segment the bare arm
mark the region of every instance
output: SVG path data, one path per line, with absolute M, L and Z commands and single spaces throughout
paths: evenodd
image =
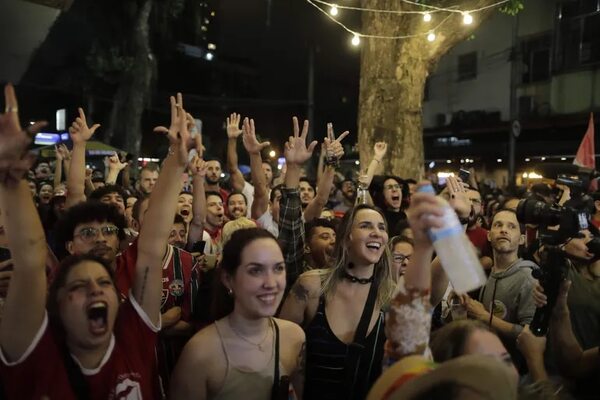
M 56 158 L 54 176 L 53 183 L 53 187 L 56 189 L 60 184 L 62 180 L 62 163 L 63 159 L 62 155 L 59 151 L 57 146 L 55 146 L 55 150 Z
M 194 243 L 202 240 L 207 213 L 205 190 L 204 181 L 205 183 L 206 167 L 206 162 L 198 156 L 195 156 L 190 166 L 190 169 L 193 176 L 193 201 L 192 208 L 193 218 L 190 224 L 188 236 L 188 241 L 187 246 L 190 251 Z
M 375 174 L 376 175 L 381 168 L 383 159 L 387 151 L 387 143 L 383 142 L 377 142 L 374 146 L 374 156 L 372 160 L 371 160 L 367 169 L 365 183 L 368 183 L 367 188 L 369 187 Z
M 313 219 L 318 218 L 323 208 L 327 202 L 335 174 L 335 169 L 334 165 L 340 160 L 344 153 L 341 141 L 350 133 L 347 131 L 343 132 L 336 140 L 332 124 L 328 122 L 327 127 L 327 137 L 324 141 L 328 162 L 323 173 L 322 178 L 318 183 L 317 192 L 315 197 L 307 206 L 304 212 L 304 218 L 306 222 L 312 221 Z
M 188 154 L 188 144 L 190 137 L 186 124 L 186 114 L 183 108 L 181 94 L 178 94 L 176 103 L 175 98 L 171 97 L 171 126 L 168 131 L 170 146 L 169 154 L 165 160 L 156 185 L 150 197 L 148 209 L 145 218 L 148 223 L 143 224 L 140 230 L 138 245 L 138 255 L 136 267 L 136 275 L 133 287 L 133 294 L 136 300 L 144 310 L 154 324 L 159 324 L 160 316 L 162 285 L 162 260 L 164 256 L 170 231 L 176 211 L 177 198 L 181 189 L 181 176 L 186 169 Z
M 108 158 L 108 173 L 105 181 L 107 185 L 115 185 L 119 174 L 123 169 L 127 167 L 127 164 L 121 162 L 117 153 L 116 152 Z
M 22 357 L 42 325 L 45 313 L 47 286 L 45 268 L 47 249 L 43 228 L 27 184 L 22 178 L 33 163 L 34 158 L 27 153 L 27 146 L 31 139 L 19 124 L 17 99 L 11 84 L 5 86 L 5 105 L 8 110 L 16 110 L 0 115 L 0 174 L 0 207 L 2 211 L 8 244 L 14 263 L 14 269 L 3 312 L 3 316 L 0 325 L 0 345 L 8 361 L 15 361 Z M 38 123 L 30 126 L 28 130 L 33 136 L 44 125 Z
M 231 183 L 233 188 L 237 191 L 242 191 L 244 187 L 245 181 L 243 175 L 239 169 L 238 165 L 237 144 L 237 140 L 242 131 L 239 127 L 241 117 L 239 114 L 233 113 L 227 119 L 227 133 L 228 137 L 227 152 L 227 164 L 228 170 L 231 175 Z
M 208 370 L 207 365 L 211 365 L 214 372 L 214 360 L 211 359 L 212 349 L 216 343 L 212 343 L 207 337 L 214 328 L 211 326 L 196 334 L 185 346 L 178 360 L 172 375 L 170 387 L 169 399 L 176 400 L 184 400 L 193 399 L 204 400 L 208 398 Z
M 79 116 L 73 123 L 69 129 L 70 136 L 73 143 L 73 147 L 69 172 L 67 179 L 67 192 L 66 207 L 68 208 L 78 203 L 86 200 L 85 191 L 85 177 L 86 170 L 85 161 L 86 143 L 92 136 L 95 131 L 100 125 L 96 124 L 89 128 L 87 122 L 83 109 L 79 108 Z
M 258 219 L 267 211 L 269 203 L 266 178 L 262 170 L 262 165 L 261 150 L 271 144 L 268 142 L 259 143 L 256 137 L 255 130 L 254 120 L 245 118 L 243 124 L 243 143 L 245 148 L 248 152 L 250 157 L 250 162 L 252 181 L 254 185 L 254 198 L 251 209 L 251 215 L 253 219 Z

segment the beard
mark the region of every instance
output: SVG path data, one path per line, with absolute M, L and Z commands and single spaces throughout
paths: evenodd
M 208 175 L 206 175 L 205 179 L 207 183 L 211 185 L 215 185 L 219 183 L 220 179 L 218 177 L 215 179 Z

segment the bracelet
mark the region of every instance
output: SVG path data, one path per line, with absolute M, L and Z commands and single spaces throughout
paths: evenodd
M 325 161 L 325 165 L 328 166 L 332 166 L 337 168 L 339 165 L 339 159 L 333 157 L 331 158 L 326 158 Z

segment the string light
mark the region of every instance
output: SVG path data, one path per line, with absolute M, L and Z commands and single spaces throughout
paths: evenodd
M 471 14 L 467 12 L 466 12 L 464 13 L 463 14 L 463 23 L 466 25 L 471 25 L 473 22 L 473 18 Z
M 430 41 L 434 41 L 436 37 L 434 32 L 440 29 L 451 16 L 457 13 L 463 15 L 463 22 L 468 25 L 473 23 L 472 13 L 478 12 L 504 4 L 511 0 L 502 0 L 490 5 L 470 10 L 460 10 L 456 5 L 448 8 L 428 5 L 409 0 L 400 0 L 401 2 L 422 8 L 420 11 L 414 10 L 396 10 L 374 9 L 341 5 L 334 4 L 324 0 L 304 0 L 314 7 L 353 36 L 359 36 L 358 44 L 354 44 L 356 41 L 353 37 L 352 42 L 356 47 L 360 42 L 360 38 L 383 39 L 395 40 L 422 37 L 426 37 Z M 348 27 L 331 14 L 332 8 L 341 9 L 379 13 L 396 14 L 418 14 L 422 16 L 425 21 L 427 13 L 431 18 L 433 13 L 444 12 L 448 14 L 439 24 L 427 31 L 421 32 L 415 34 L 399 35 L 377 35 L 358 32 Z M 324 9 L 320 5 L 329 7 L 329 12 Z M 429 10 L 424 13 L 423 8 Z
M 331 5 L 330 10 L 330 14 L 333 16 L 337 16 L 339 11 L 338 12 L 338 8 L 337 5 Z
M 351 42 L 352 45 L 354 46 L 358 46 L 360 43 L 360 38 L 358 34 L 355 34 L 352 39 Z
M 433 19 L 432 18 L 431 14 L 427 12 L 423 14 L 423 18 L 424 22 L 429 22 Z

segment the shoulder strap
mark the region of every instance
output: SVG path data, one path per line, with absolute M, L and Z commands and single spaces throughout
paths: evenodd
M 346 388 L 347 394 L 345 398 L 353 400 L 355 391 L 354 389 L 358 376 L 360 360 L 362 354 L 365 348 L 364 344 L 377 297 L 378 281 L 374 280 L 371 284 L 366 302 L 358 325 L 354 337 L 353 342 L 349 344 L 345 375 L 344 387 Z

